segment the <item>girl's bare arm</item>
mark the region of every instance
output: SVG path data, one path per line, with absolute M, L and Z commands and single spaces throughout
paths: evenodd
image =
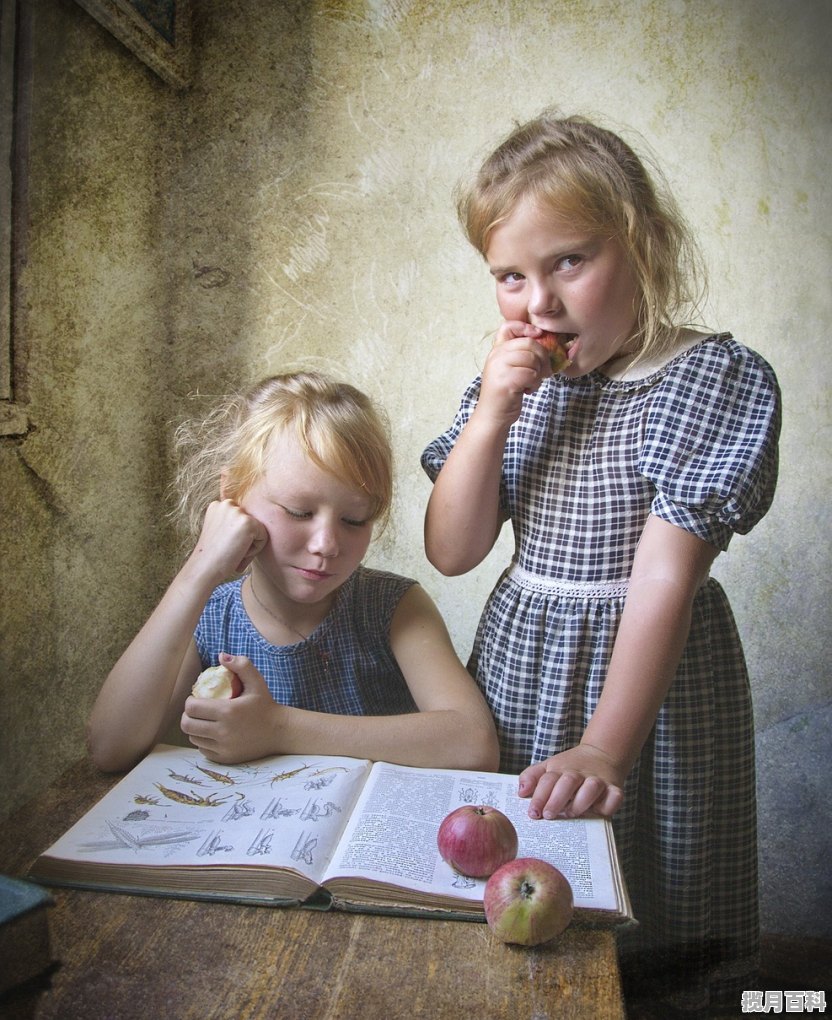
M 391 631 L 391 645 L 419 710 L 415 713 L 385 716 L 354 716 L 310 711 L 277 704 L 271 698 L 262 677 L 247 658 L 230 658 L 224 663 L 242 678 L 244 694 L 230 702 L 187 700 L 182 727 L 195 745 L 216 762 L 228 763 L 281 753 L 344 755 L 416 766 L 495 770 L 500 762 L 495 727 L 482 695 L 457 657 L 441 616 L 428 595 L 418 586 L 413 586 L 402 598 L 395 613 Z
M 467 573 L 485 559 L 495 543 L 504 520 L 499 503 L 499 491 L 502 460 L 508 429 L 495 429 L 479 419 L 476 410 L 461 433 L 435 481 L 427 506 L 424 535 L 426 556 L 435 568 L 448 577 Z
M 159 604 L 108 675 L 94 705 L 87 726 L 87 742 L 92 759 L 102 770 L 115 771 L 130 768 L 156 743 L 178 717 L 201 666 L 193 639 L 194 630 L 214 588 L 250 560 L 266 539 L 261 525 L 227 500 L 210 505 L 197 545 L 163 596 Z
M 591 811 L 609 816 L 620 806 L 624 782 L 641 751 L 675 675 L 689 632 L 693 599 L 719 550 L 688 532 L 651 515 L 648 520 L 635 557 L 629 589 L 602 695 L 579 745 L 525 770 L 520 777 L 520 795 L 531 796 L 530 816 L 553 818 L 562 813 L 578 815 Z
M 488 555 L 496 540 L 505 518 L 500 509 L 500 485 L 503 455 L 510 427 L 520 415 L 524 395 L 538 387 L 551 371 L 545 352 L 528 334 L 539 331 L 525 323 L 505 323 L 499 331 L 497 341 L 489 353 L 483 370 L 479 401 L 436 479 L 428 504 L 425 522 L 425 546 L 428 559 L 444 575 L 459 575 L 473 569 Z

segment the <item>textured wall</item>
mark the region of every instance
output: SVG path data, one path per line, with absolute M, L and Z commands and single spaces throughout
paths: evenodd
M 167 476 L 162 464 L 168 400 L 160 392 L 168 348 L 167 245 L 159 220 L 171 142 L 168 118 L 174 97 L 71 0 L 37 0 L 31 4 L 34 26 L 27 263 L 22 266 L 17 307 L 16 396 L 28 413 L 29 434 L 0 442 L 0 485 L 3 505 L 0 557 L 3 567 L 0 729 L 3 810 L 36 789 L 82 750 L 83 722 L 103 675 L 157 598 L 167 564 L 157 508 Z
M 482 601 L 510 553 L 509 536 L 471 576 L 444 580 L 423 559 L 420 525 L 429 486 L 418 465 L 419 451 L 448 423 L 465 383 L 476 373 L 498 315 L 487 274 L 455 225 L 451 193 L 456 180 L 513 124 L 549 104 L 598 117 L 656 156 L 700 237 L 712 274 L 710 321 L 760 351 L 779 371 L 786 405 L 780 490 L 771 514 L 716 564 L 737 613 L 752 672 L 760 734 L 764 913 L 773 930 L 829 931 L 830 889 L 821 882 L 831 815 L 820 793 L 830 767 L 824 726 L 832 694 L 827 664 L 829 547 L 824 510 L 829 483 L 827 330 L 830 319 L 830 7 L 826 0 L 698 2 L 357 0 L 254 3 L 202 0 L 194 6 L 195 83 L 184 96 L 170 92 L 69 0 L 40 0 L 32 177 L 32 259 L 27 272 L 32 436 L 1 451 L 0 480 L 13 494 L 14 541 L 2 540 L 11 570 L 5 677 L 22 672 L 34 698 L 3 704 L 16 759 L 32 765 L 28 747 L 45 752 L 51 769 L 80 751 L 80 722 L 109 664 L 156 596 L 171 566 L 157 512 L 164 479 L 164 423 L 206 395 L 297 364 L 324 367 L 364 387 L 387 407 L 399 462 L 395 523 L 371 551 L 371 562 L 418 576 L 443 608 L 461 655 L 466 656 Z M 786 834 L 795 831 L 806 848 L 798 859 Z M 21 779 L 18 797 L 37 780 Z

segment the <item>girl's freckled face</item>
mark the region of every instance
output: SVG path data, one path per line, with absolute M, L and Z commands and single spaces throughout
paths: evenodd
M 636 329 L 639 288 L 625 253 L 617 241 L 578 230 L 534 201 L 525 199 L 491 233 L 485 257 L 496 282 L 498 308 L 505 319 L 527 322 L 563 336 L 574 337 L 576 342 L 570 351 L 571 365 L 563 374 L 574 377 L 586 374 L 624 352 Z
M 268 533 L 268 543 L 258 556 L 258 563 L 269 575 L 276 590 L 291 602 L 317 603 L 332 596 L 362 562 L 372 537 L 373 525 L 369 518 L 370 502 L 365 493 L 351 488 L 310 460 L 296 437 L 286 430 L 272 437 L 266 459 L 264 474 L 240 501 L 243 509 L 262 524 Z

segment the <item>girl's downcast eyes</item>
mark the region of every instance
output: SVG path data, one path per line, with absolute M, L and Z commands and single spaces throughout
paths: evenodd
M 281 504 L 278 504 L 283 511 L 292 519 L 298 521 L 311 519 L 314 515 L 311 511 L 307 511 L 294 509 Z M 372 522 L 368 519 L 359 519 L 343 516 L 341 519 L 343 523 L 351 527 L 358 528 L 365 527 Z
M 278 504 L 281 508 L 290 518 L 298 520 L 306 519 L 310 517 L 311 513 L 307 511 L 296 510 L 281 504 Z

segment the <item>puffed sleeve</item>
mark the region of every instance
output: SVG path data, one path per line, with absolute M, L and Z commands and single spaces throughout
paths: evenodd
M 479 398 L 481 380 L 478 376 L 466 389 L 461 400 L 460 406 L 452 423 L 448 430 L 431 442 L 424 450 L 421 457 L 421 464 L 431 481 L 435 481 L 462 430 L 473 412 Z
M 645 422 L 644 440 L 639 465 L 642 474 L 657 487 L 651 510 L 653 514 L 695 534 L 724 551 L 734 533 L 746 533 L 758 523 L 771 506 L 778 474 L 778 444 L 781 416 L 780 390 L 773 370 L 762 357 L 733 340 L 728 334 L 700 345 L 674 367 L 660 385 Z

